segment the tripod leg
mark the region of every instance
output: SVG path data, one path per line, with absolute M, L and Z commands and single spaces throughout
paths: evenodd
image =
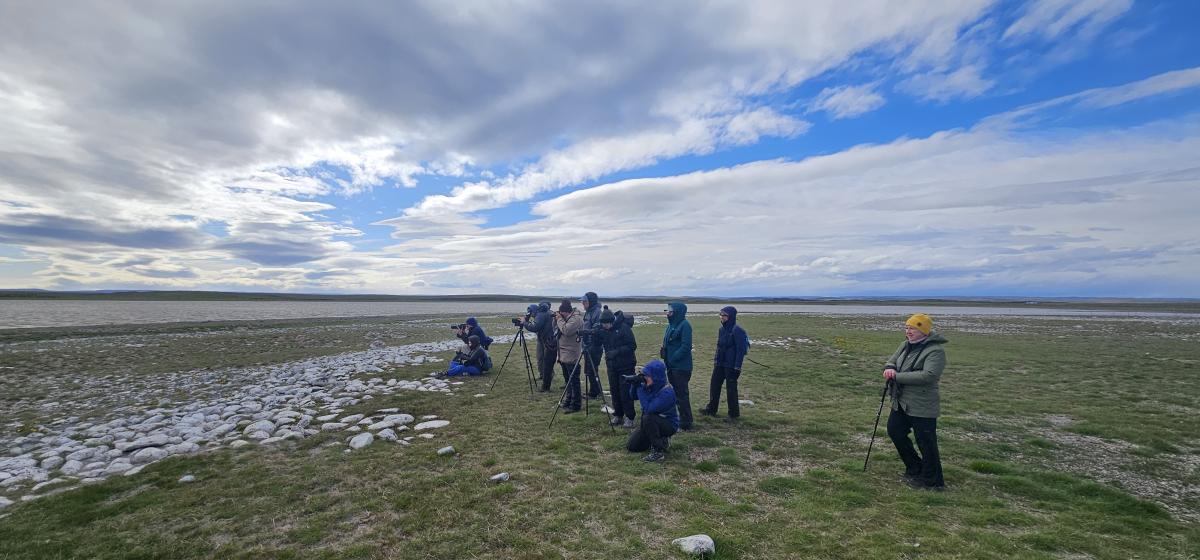
M 521 344 L 524 357 L 525 366 L 527 373 L 527 377 L 529 384 L 531 398 L 534 394 L 534 378 L 533 367 L 530 358 L 526 340 L 522 335 Z
M 490 387 L 489 388 L 489 392 L 494 389 L 499 377 L 502 373 L 512 351 L 517 342 L 517 338 L 515 337 L 509 347 L 501 367 L 496 374 Z M 519 328 L 517 336 L 523 340 L 523 328 Z
M 570 388 L 570 375 L 568 375 L 564 388 L 559 400 L 557 401 L 555 409 L 549 424 L 551 428 L 557 415 L 562 406 L 562 403 L 566 396 L 566 395 Z
M 593 362 L 590 354 L 587 355 L 590 364 L 592 364 L 592 371 L 596 372 L 596 378 L 599 388 L 599 392 L 604 406 L 608 406 L 606 398 L 604 394 L 604 388 L 599 374 L 598 365 Z M 610 420 L 609 423 L 610 431 L 615 432 L 615 427 Z M 603 406 L 600 410 L 603 411 Z

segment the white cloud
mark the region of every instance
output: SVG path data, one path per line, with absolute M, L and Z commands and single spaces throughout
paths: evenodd
M 809 105 L 810 111 L 824 111 L 830 114 L 833 119 L 838 119 L 855 117 L 882 107 L 886 102 L 883 96 L 877 92 L 878 82 L 856 86 L 841 86 L 823 89 Z
M 899 85 L 900 89 L 907 91 L 923 99 L 940 102 L 945 102 L 955 99 L 976 97 L 991 89 L 995 82 L 982 76 L 982 68 L 977 65 L 966 65 L 947 72 L 934 72 L 916 75 L 906 80 Z
M 1111 22 L 1128 11 L 1132 6 L 1133 0 L 1034 0 L 1027 4 L 1021 17 L 1013 23 L 1004 31 L 1003 39 L 1011 39 L 1031 35 L 1037 36 L 1045 40 L 1055 39 L 1074 30 L 1076 33 L 1090 38 Z

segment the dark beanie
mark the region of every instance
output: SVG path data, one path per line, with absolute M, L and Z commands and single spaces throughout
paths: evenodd
M 605 306 L 600 316 L 600 323 L 615 323 L 615 317 L 613 313 Z
M 473 317 L 468 317 L 465 322 L 465 324 L 472 326 L 478 326 L 477 318 Z
M 565 298 L 561 300 L 560 305 L 558 309 L 559 312 L 570 312 L 574 311 L 574 310 L 569 299 Z

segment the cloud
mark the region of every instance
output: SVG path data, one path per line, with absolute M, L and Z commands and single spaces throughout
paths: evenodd
M 53 216 L 18 211 L 14 212 L 0 212 L 0 242 L 17 245 L 54 246 L 76 247 L 107 244 L 135 248 L 186 249 L 202 247 L 206 237 L 189 224 L 164 223 L 157 225 L 147 225 L 123 223 L 107 223 L 90 219 Z
M 856 86 L 841 86 L 823 89 L 809 105 L 809 111 L 824 111 L 830 114 L 831 118 L 838 119 L 855 117 L 882 107 L 886 102 L 883 96 L 877 92 L 878 82 Z
M 1078 34 L 1089 38 L 1095 35 L 1104 27 L 1128 11 L 1133 5 L 1133 0 L 1035 0 L 1026 4 L 1021 17 L 1010 25 L 1003 34 L 1003 39 L 1010 39 L 1034 35 L 1044 40 L 1053 40 L 1073 31 Z
M 983 71 L 981 65 L 965 65 L 950 71 L 919 74 L 905 80 L 898 87 L 923 99 L 942 103 L 955 99 L 977 97 L 992 88 L 996 81 L 982 77 Z

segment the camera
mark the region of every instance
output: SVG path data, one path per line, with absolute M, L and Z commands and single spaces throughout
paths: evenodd
M 449 326 L 450 329 L 455 330 L 465 330 L 466 326 L 465 322 L 462 324 L 454 324 Z
M 621 377 L 624 382 L 631 384 L 644 384 L 645 374 L 641 373 L 636 373 L 629 375 L 622 375 Z
M 514 326 L 518 326 L 522 325 L 522 320 L 518 318 L 512 318 L 511 321 Z

